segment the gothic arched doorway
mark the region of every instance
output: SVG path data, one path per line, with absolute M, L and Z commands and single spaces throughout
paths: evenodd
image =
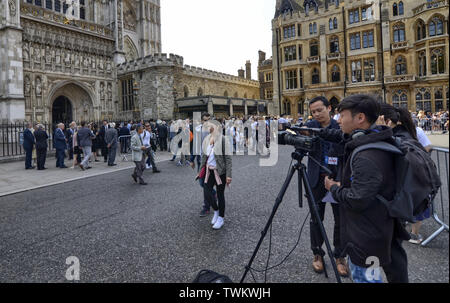
M 58 96 L 53 103 L 52 108 L 52 123 L 53 129 L 55 129 L 57 124 L 59 123 L 63 123 L 67 125 L 71 123 L 73 119 L 72 110 L 72 104 L 68 98 L 64 96 Z

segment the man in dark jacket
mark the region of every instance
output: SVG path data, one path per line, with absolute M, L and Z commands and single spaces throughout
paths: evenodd
M 107 131 L 109 127 L 108 122 L 107 120 L 103 120 L 103 124 L 100 128 L 98 134 L 98 142 L 99 146 L 101 149 L 102 154 L 105 163 L 107 162 L 108 152 L 107 144 L 105 140 L 106 131 Z
M 117 143 L 118 133 L 116 129 L 115 128 L 115 123 L 111 123 L 108 130 L 106 131 L 105 136 L 105 141 L 107 145 L 108 151 L 108 166 L 115 166 L 118 165 L 114 163 L 116 155 Z
M 157 128 L 159 140 L 159 143 L 161 151 L 167 151 L 167 143 L 168 131 L 165 120 L 164 122 L 163 120 L 160 124 L 157 124 Z
M 32 125 L 31 123 L 27 123 L 27 128 L 24 130 L 23 135 L 24 140 L 23 143 L 23 147 L 25 151 L 26 155 L 25 162 L 25 169 L 33 169 L 36 167 L 32 166 L 32 153 L 35 142 L 35 138 L 31 130 L 32 129 Z
M 77 139 L 79 142 L 79 147 L 83 149 L 84 159 L 79 165 L 82 170 L 88 169 L 90 168 L 89 163 L 89 158 L 91 157 L 92 145 L 92 139 L 95 139 L 95 136 L 90 128 L 86 127 L 86 122 L 82 121 L 81 126 L 82 128 L 78 131 L 77 135 Z
M 56 150 L 56 159 L 57 157 L 56 167 L 63 168 L 69 168 L 64 164 L 65 152 L 66 148 L 67 150 L 67 141 L 64 132 L 65 125 L 63 123 L 59 123 L 55 131 L 54 136 L 53 143 Z
M 382 282 L 379 266 L 383 268 L 389 282 L 397 282 L 404 283 L 408 282 L 407 255 L 400 243 L 404 240 L 408 240 L 409 236 L 398 219 L 390 217 L 387 209 L 375 196 L 379 194 L 389 201 L 395 195 L 395 183 L 394 158 L 392 153 L 376 149 L 370 149 L 362 151 L 356 154 L 353 160 L 352 167 L 350 161 L 353 152 L 358 146 L 381 141 L 392 143 L 392 129 L 382 126 L 375 126 L 381 107 L 374 97 L 367 95 L 353 95 L 344 99 L 338 107 L 340 117 L 338 121 L 344 134 L 343 138 L 345 146 L 344 164 L 341 183 L 325 177 L 325 186 L 332 194 L 334 199 L 339 202 L 341 218 L 341 242 L 349 256 L 349 263 L 352 276 L 354 282 Z
M 339 181 L 338 167 L 342 162 L 343 149 L 337 144 L 322 140 L 321 139 L 318 151 L 311 152 L 308 161 L 308 179 L 310 183 L 321 221 L 323 222 L 325 213 L 326 202 L 322 202 L 328 192 L 325 188 L 324 183 L 324 179 L 327 174 L 325 170 L 314 161 L 310 159 L 313 158 L 323 166 L 329 168 L 333 173 L 333 178 Z M 330 116 L 331 106 L 328 100 L 324 96 L 319 96 L 309 101 L 310 112 L 314 119 L 305 125 L 309 128 L 334 129 L 340 129 L 338 123 Z M 310 224 L 310 232 L 311 248 L 314 255 L 314 259 L 312 264 L 314 271 L 321 274 L 324 270 L 323 258 L 325 253 L 322 248 L 324 241 L 321 233 L 319 224 L 314 217 L 311 217 Z M 334 248 L 334 254 L 339 274 L 344 277 L 348 276 L 348 267 L 344 257 L 341 256 L 342 250 L 340 236 L 340 227 L 339 204 L 335 203 L 330 203 L 332 208 L 334 220 L 333 242 Z
M 45 170 L 46 152 L 47 154 L 48 145 L 47 141 L 48 139 L 48 135 L 44 129 L 44 127 L 41 123 L 37 125 L 38 129 L 34 132 L 34 134 L 36 141 L 37 166 L 38 171 L 39 170 Z
M 119 136 L 120 140 L 121 152 L 122 154 L 126 154 L 127 153 L 129 144 L 131 137 L 127 137 L 130 136 L 130 129 L 126 126 L 128 125 L 123 124 L 121 128 L 119 130 Z

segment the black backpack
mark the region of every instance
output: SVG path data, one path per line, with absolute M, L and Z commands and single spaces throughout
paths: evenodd
M 414 223 L 414 217 L 424 212 L 431 204 L 438 191 L 441 186 L 441 181 L 434 162 L 418 141 L 411 139 L 401 139 L 396 137 L 394 140 L 395 144 L 390 144 L 386 142 L 376 142 L 360 146 L 355 149 L 350 160 L 352 164 L 355 155 L 359 152 L 368 149 L 378 149 L 390 152 L 394 154 L 394 158 L 396 177 L 396 192 L 393 200 L 388 201 L 380 195 L 375 196 L 387 207 L 391 217 Z
M 219 274 L 213 271 L 209 270 L 201 270 L 196 277 L 192 283 L 233 283 L 231 279 L 228 276 Z

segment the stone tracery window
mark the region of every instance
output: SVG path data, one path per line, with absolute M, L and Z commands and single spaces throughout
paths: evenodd
M 405 41 L 405 25 L 402 23 L 397 23 L 393 28 L 394 42 L 400 42 Z
M 431 63 L 430 61 L 431 67 L 431 73 L 434 74 L 440 74 L 445 73 L 445 62 L 444 53 L 443 49 L 439 48 L 440 49 L 436 49 L 432 50 L 431 55 Z
M 396 60 L 395 61 L 395 74 L 398 75 L 402 75 L 407 74 L 407 70 L 406 59 L 402 56 L 398 56 Z
M 392 96 L 392 105 L 395 107 L 400 108 L 398 107 L 407 109 L 408 107 L 408 101 L 407 92 L 404 90 L 397 90 L 396 92 L 395 90 Z
M 433 17 L 431 21 L 429 23 L 429 36 L 443 35 L 443 20 L 440 18 L 436 16 L 437 17 Z
M 432 108 L 431 107 L 431 94 L 429 89 L 424 88 L 420 88 L 420 89 L 416 91 L 416 111 L 424 110 L 426 112 L 431 112 Z
M 416 39 L 417 41 L 422 39 L 426 38 L 426 27 L 425 23 L 421 20 L 419 20 L 416 26 Z
M 332 69 L 331 76 L 332 82 L 339 82 L 340 80 L 340 70 L 338 66 L 336 65 L 334 65 Z

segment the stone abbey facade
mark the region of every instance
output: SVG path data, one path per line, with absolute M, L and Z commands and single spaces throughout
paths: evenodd
M 212 96 L 222 96 L 230 106 L 230 98 L 244 109 L 258 102 L 244 99 L 259 99 L 259 82 L 248 79 L 183 65 L 183 58 L 179 56 L 162 54 L 161 39 L 160 0 L 0 0 L 0 120 L 3 124 L 18 121 L 46 122 L 51 123 L 78 121 L 98 121 L 102 119 L 124 120 L 129 119 L 171 119 L 177 116 L 182 116 L 195 109 L 189 102 L 180 104 L 174 100 L 203 96 L 206 101 Z
M 433 112 L 449 108 L 449 0 L 277 0 L 275 17 L 272 21 L 273 39 L 273 60 L 260 60 L 260 72 L 263 76 L 262 86 L 266 87 L 263 95 L 273 96 L 273 100 L 278 112 L 294 115 L 307 113 L 308 107 L 306 101 L 318 95 L 323 95 L 329 99 L 334 106 L 347 95 L 365 92 L 377 94 L 387 102 L 397 106 L 405 107 L 412 111 L 424 110 Z

